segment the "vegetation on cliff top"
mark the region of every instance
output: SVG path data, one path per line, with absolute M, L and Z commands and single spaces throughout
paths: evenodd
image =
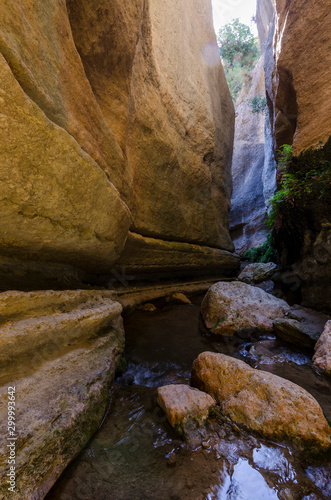
M 249 27 L 239 22 L 239 19 L 234 19 L 219 30 L 217 37 L 226 77 L 233 101 L 235 102 L 239 94 L 243 87 L 248 87 L 251 80 L 251 73 L 259 56 L 259 52 L 257 40 L 254 36 Z

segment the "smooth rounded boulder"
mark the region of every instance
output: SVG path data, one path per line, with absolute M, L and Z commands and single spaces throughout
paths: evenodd
M 191 381 L 194 386 L 215 398 L 223 414 L 231 418 L 233 422 L 259 434 L 268 439 L 283 440 L 289 440 L 305 451 L 315 453 L 331 451 L 331 429 L 323 414 L 322 410 L 317 402 L 307 391 L 295 384 L 278 376 L 252 368 L 243 361 L 221 354 L 209 352 L 205 352 L 200 354 L 193 364 Z

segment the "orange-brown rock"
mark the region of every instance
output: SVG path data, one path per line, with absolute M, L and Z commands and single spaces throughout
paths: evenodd
M 170 385 L 159 387 L 157 391 L 157 399 L 158 403 L 167 415 L 168 420 L 172 427 L 179 429 L 185 427 L 185 422 L 189 419 L 194 419 L 202 423 L 208 418 L 210 408 L 216 405 L 214 398 L 209 395 L 194 388 L 181 384 L 177 385 Z
M 2 149 L 1 179 L 4 191 L 0 208 L 4 214 L 4 238 L 0 243 L 0 268 L 20 265 L 10 259 L 22 259 L 32 275 L 34 262 L 59 263 L 94 273 L 110 274 L 114 262 L 122 252 L 129 226 L 136 233 L 164 241 L 184 242 L 233 252 L 233 245 L 229 236 L 227 215 L 229 208 L 234 111 L 217 49 L 210 2 L 199 0 L 192 6 L 188 0 L 163 2 L 117 1 L 111 3 L 101 0 L 95 3 L 85 0 L 45 0 L 41 6 L 31 0 L 21 0 L 15 3 L 5 0 L 1 3 L 0 48 L 2 55 L 1 99 L 4 103 L 0 129 Z M 237 267 L 236 259 L 228 266 Z
M 22 257 L 26 259 L 62 262 L 93 271 L 110 271 L 112 265 L 119 257 L 125 243 L 131 219 L 129 211 L 119 194 L 98 165 L 66 130 L 49 119 L 43 110 L 25 93 L 4 57 L 0 54 L 1 91 L 0 166 L 0 253 L 10 257 Z
M 316 147 L 326 143 L 331 134 L 331 89 L 329 83 L 331 76 L 331 50 L 330 9 L 327 2 L 320 3 L 316 0 L 293 0 L 289 2 L 282 0 L 275 0 L 275 17 L 274 36 L 270 42 L 273 46 L 273 50 L 268 51 L 267 72 L 267 91 L 273 104 L 274 118 L 274 129 L 277 148 L 283 144 L 293 144 L 293 153 L 297 156 L 301 152 L 311 147 Z
M 223 413 L 231 418 L 234 422 L 260 434 L 269 439 L 290 440 L 308 452 L 326 452 L 331 450 L 331 429 L 324 416 L 322 410 L 316 400 L 306 391 L 294 383 L 272 374 L 252 368 L 242 361 L 222 354 L 204 352 L 194 361 L 192 371 L 192 384 L 196 387 L 214 397 L 220 406 Z

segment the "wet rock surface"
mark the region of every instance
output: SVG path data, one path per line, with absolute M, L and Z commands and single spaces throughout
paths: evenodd
M 241 428 L 239 435 L 230 421 L 210 420 L 208 432 L 191 443 L 178 438 L 156 402 L 156 389 L 167 384 L 189 384 L 192 363 L 199 353 L 208 350 L 246 359 L 252 347 L 259 351 L 264 344 L 263 370 L 267 369 L 297 383 L 306 383 L 305 389 L 314 391 L 314 396 L 320 401 L 326 415 L 331 419 L 330 384 L 328 377 L 319 376 L 312 370 L 307 357 L 284 345 L 274 337 L 245 341 L 241 338 L 204 336 L 199 328 L 199 312 L 201 299 L 193 296 L 191 305 L 164 305 L 152 316 L 147 312 L 137 310 L 125 318 L 127 370 L 117 381 L 113 389 L 110 409 L 102 427 L 81 454 L 67 469 L 47 498 L 59 500 L 70 498 L 92 498 L 124 500 L 132 498 L 169 500 L 172 496 L 185 500 L 218 499 L 226 500 L 235 494 L 249 500 L 314 498 L 324 500 L 328 495 L 331 478 L 331 463 L 327 460 L 320 461 L 311 459 L 303 461 L 290 446 L 279 445 L 250 435 Z M 275 343 L 267 348 L 268 341 Z
M 245 363 L 225 355 L 205 352 L 194 361 L 192 371 L 192 384 L 196 387 L 213 396 L 221 407 L 221 412 L 231 418 L 234 422 L 259 433 L 265 437 L 278 440 L 287 439 L 312 452 L 331 452 L 331 429 L 325 418 L 321 409 L 316 400 L 307 392 L 297 385 L 284 379 L 266 372 L 255 370 Z
M 214 398 L 203 392 L 183 384 L 176 384 L 159 387 L 157 391 L 157 401 L 166 414 L 169 422 L 173 428 L 184 429 L 186 420 L 194 420 L 200 425 L 204 423 L 207 419 L 209 414 L 209 409 L 215 405 L 215 402 Z
M 258 331 L 264 332 L 268 331 L 272 331 L 273 320 L 278 317 L 282 317 L 289 309 L 288 304 L 284 301 L 273 296 L 265 292 L 261 289 L 241 282 L 232 282 L 228 283 L 220 282 L 214 285 L 209 289 L 201 307 L 201 311 L 206 327 L 210 329 L 214 335 L 242 335 L 247 337 L 251 333 Z

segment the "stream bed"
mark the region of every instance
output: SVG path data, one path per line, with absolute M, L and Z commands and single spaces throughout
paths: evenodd
M 288 379 L 305 388 L 318 400 L 327 418 L 331 421 L 331 383 L 328 378 L 318 374 L 312 369 L 309 353 L 295 351 L 271 335 L 254 339 L 226 339 L 207 335 L 203 330 L 199 314 L 202 297 L 194 297 L 191 304 L 178 305 L 155 302 L 157 310 L 153 312 L 137 310 L 125 318 L 127 369 L 113 384 L 109 409 L 100 428 L 82 452 L 67 468 L 47 496 L 48 500 L 239 500 L 304 500 L 331 499 L 331 462 L 308 461 L 301 458 L 290 447 L 268 441 L 231 428 L 229 425 L 214 426 L 204 440 L 185 442 L 175 434 L 156 402 L 156 387 L 172 383 L 189 383 L 192 364 L 197 355 L 204 351 L 220 352 L 244 360 L 254 367 L 268 371 Z

